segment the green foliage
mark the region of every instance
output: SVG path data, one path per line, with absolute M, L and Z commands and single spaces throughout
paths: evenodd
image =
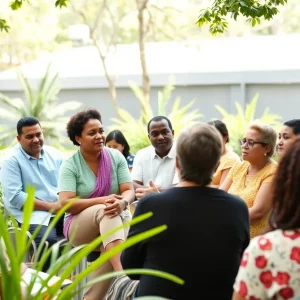
M 149 105 L 145 104 L 142 89 L 132 82 L 128 83 L 136 97 L 139 101 L 141 106 L 141 115 L 137 120 L 126 110 L 119 108 L 120 115 L 122 116 L 122 120 L 114 118 L 112 120 L 114 124 L 110 128 L 109 130 L 120 129 L 126 137 L 130 146 L 132 153 L 136 153 L 140 149 L 149 146 L 150 142 L 148 137 L 147 126 L 148 121 L 156 115 L 162 115 L 168 117 L 172 123 L 176 138 L 181 129 L 193 122 L 199 121 L 203 116 L 199 113 L 197 109 L 191 110 L 195 100 L 190 101 L 186 106 L 180 106 L 181 98 L 179 97 L 171 101 L 172 93 L 174 89 L 175 79 L 174 77 L 170 77 L 168 85 L 165 86 L 162 91 L 158 92 L 157 107 L 157 114 L 154 114 L 152 107 Z M 168 103 L 173 103 L 170 111 L 168 108 Z
M 27 187 L 28 198 L 25 203 L 23 211 L 24 215 L 21 230 L 15 230 L 14 234 L 15 238 L 15 246 L 13 245 L 4 217 L 0 213 L 0 267 L 2 295 L 2 300 L 36 299 L 45 299 L 45 293 L 42 288 L 46 288 L 47 299 L 69 300 L 76 295 L 83 289 L 96 282 L 102 281 L 123 274 L 145 274 L 159 277 L 170 280 L 179 284 L 184 284 L 183 280 L 177 277 L 161 271 L 144 269 L 134 269 L 106 274 L 84 285 L 80 286 L 81 281 L 114 255 L 131 246 L 143 240 L 151 237 L 167 229 L 167 225 L 162 225 L 132 237 L 123 243 L 112 249 L 104 253 L 95 261 L 82 271 L 76 275 L 71 284 L 60 292 L 61 283 L 73 273 L 77 265 L 92 251 L 100 245 L 103 239 L 122 228 L 138 223 L 152 216 L 151 212 L 144 214 L 96 239 L 87 245 L 78 246 L 72 249 L 70 243 L 65 246 L 62 255 L 58 256 L 59 248 L 59 242 L 45 252 L 42 252 L 43 245 L 50 231 L 58 220 L 73 202 L 69 202 L 56 216 L 49 226 L 42 240 L 35 256 L 33 268 L 37 270 L 41 270 L 47 258 L 51 256 L 51 264 L 47 272 L 50 276 L 44 280 L 37 276 L 33 276 L 31 281 L 22 292 L 20 287 L 21 278 L 20 269 L 23 261 L 32 241 L 38 232 L 39 228 L 33 233 L 32 237 L 28 242 L 26 233 L 29 227 L 29 222 L 34 204 L 34 187 Z M 33 286 L 36 281 L 41 282 L 41 286 L 35 296 L 29 297 L 32 290 Z M 48 283 L 52 276 L 58 273 L 61 278 L 57 283 L 49 287 Z M 7 252 L 9 263 L 5 259 L 5 254 Z M 20 294 L 23 294 L 23 299 Z
M 0 92 L 0 100 L 6 107 L 0 108 L 0 117 L 13 122 L 2 125 L 2 130 L 0 133 L 0 143 L 3 145 L 10 145 L 16 142 L 14 138 L 16 135 L 16 130 L 15 128 L 17 121 L 23 117 L 32 116 L 40 120 L 46 142 L 58 147 L 64 142 L 65 138 L 63 134 L 61 134 L 60 130 L 64 130 L 67 119 L 64 115 L 68 112 L 79 109 L 82 105 L 81 103 L 74 101 L 59 103 L 59 100 L 57 96 L 60 90 L 57 82 L 58 78 L 58 73 L 52 75 L 50 69 L 50 65 L 49 63 L 45 74 L 38 84 L 37 89 L 34 89 L 21 71 L 17 71 L 18 77 L 24 92 L 24 99 L 17 98 L 11 99 Z
M 7 24 L 6 20 L 2 19 L 0 19 L 0 31 L 4 31 L 8 32 L 10 30 L 10 26 Z
M 28 0 L 13 0 L 9 5 L 9 7 L 13 10 L 17 10 L 21 9 L 24 3 L 26 2 L 27 4 L 31 2 Z M 5 19 L 0 19 L 0 32 L 2 31 L 6 31 L 7 33 L 10 29 L 10 27 L 7 23 Z M 58 8 L 67 7 L 69 0 L 56 0 L 55 3 L 55 7 L 60 7 Z
M 270 113 L 269 108 L 266 108 L 261 116 L 259 117 L 256 116 L 256 108 L 259 95 L 257 93 L 254 98 L 246 106 L 245 110 L 243 110 L 241 105 L 237 102 L 235 103 L 237 114 L 230 114 L 223 109 L 223 108 L 218 105 L 215 106 L 220 113 L 223 117 L 222 121 L 226 124 L 230 135 L 230 144 L 234 152 L 241 155 L 241 147 L 238 140 L 243 137 L 248 126 L 253 120 L 259 119 L 263 123 L 271 125 L 277 128 L 281 125 L 280 120 L 281 120 L 281 116 L 274 114 Z
M 236 21 L 239 15 L 246 17 L 248 22 L 253 26 L 260 23 L 261 19 L 270 20 L 279 13 L 278 6 L 281 5 L 285 5 L 287 2 L 287 0 L 262 1 L 256 0 L 215 0 L 211 7 L 204 9 L 200 10 L 200 15 L 197 22 L 198 26 L 201 27 L 205 24 L 210 24 L 210 31 L 213 35 L 217 34 L 222 33 L 226 30 L 228 23 L 225 17 L 229 15 Z

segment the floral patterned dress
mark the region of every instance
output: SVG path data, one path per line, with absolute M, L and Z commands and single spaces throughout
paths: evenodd
M 257 300 L 270 299 L 274 300 L 291 299 L 300 299 L 300 229 L 296 230 L 287 230 L 289 231 L 276 230 L 254 238 L 244 253 L 236 280 L 234 286 L 234 290 L 243 297 L 248 300 Z

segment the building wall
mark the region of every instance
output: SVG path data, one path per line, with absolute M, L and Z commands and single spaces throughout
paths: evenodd
M 190 80 L 191 84 L 184 84 L 189 80 L 181 80 L 180 76 L 168 107 L 170 109 L 173 102 L 176 97 L 181 97 L 182 106 L 186 104 L 194 98 L 193 108 L 198 109 L 200 113 L 204 115 L 203 121 L 207 121 L 213 118 L 220 118 L 221 116 L 214 106 L 219 105 L 227 111 L 231 113 L 236 113 L 235 102 L 239 102 L 243 107 L 253 98 L 256 93 L 260 95 L 257 107 L 257 113 L 256 118 L 260 116 L 267 106 L 271 112 L 282 116 L 283 121 L 294 118 L 300 118 L 300 103 L 299 99 L 300 91 L 300 81 L 290 79 L 287 82 L 283 77 L 276 80 L 274 74 L 272 81 L 266 74 L 266 78 L 260 74 L 256 77 L 252 75 L 252 80 L 244 76 L 235 76 L 234 80 L 226 76 L 221 80 L 210 75 L 209 80 Z M 59 98 L 62 101 L 67 101 L 74 100 L 82 102 L 85 107 L 93 107 L 98 109 L 101 113 L 103 118 L 103 122 L 106 127 L 112 124 L 111 120 L 115 115 L 110 99 L 108 89 L 102 86 L 98 87 L 94 84 L 85 88 L 84 85 L 76 85 L 75 89 L 68 84 L 60 91 Z M 129 88 L 123 84 L 118 89 L 118 100 L 121 107 L 128 110 L 134 117 L 138 118 L 140 110 L 139 102 Z M 167 80 L 161 80 L 160 82 L 154 78 L 151 93 L 151 102 L 154 112 L 157 113 L 157 96 L 163 85 L 166 84 Z M 11 97 L 20 97 L 21 92 L 11 89 L 0 91 Z

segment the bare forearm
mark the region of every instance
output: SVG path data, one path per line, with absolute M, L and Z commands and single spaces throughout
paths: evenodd
M 147 188 L 147 186 L 144 186 L 142 182 L 133 181 L 134 190 L 136 190 L 138 188 Z
M 124 191 L 121 195 L 123 197 L 122 200 L 127 200 L 129 203 L 130 205 L 135 199 L 135 194 L 134 190 L 128 190 Z
M 34 202 L 34 210 L 47 211 L 51 211 L 54 207 L 54 205 L 57 205 L 57 202 L 49 202 L 37 199 L 35 199 Z
M 84 199 L 76 199 L 74 202 L 67 211 L 68 212 L 72 214 L 77 214 L 84 210 L 85 209 L 94 205 L 101 204 L 105 204 L 105 199 L 106 201 L 107 197 L 96 197 L 98 198 Z M 67 204 L 70 201 L 74 201 L 71 199 L 67 199 L 69 200 L 63 200 L 62 203 L 63 206 Z
M 267 214 L 262 210 L 258 209 L 254 207 L 250 208 L 249 209 L 249 215 L 251 224 L 253 222 L 255 222 L 260 220 Z

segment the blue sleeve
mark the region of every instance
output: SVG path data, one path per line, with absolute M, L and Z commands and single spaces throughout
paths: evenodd
M 2 163 L 0 176 L 4 200 L 6 202 L 8 202 L 13 206 L 20 210 L 21 210 L 27 198 L 27 193 L 24 192 L 25 187 L 23 185 L 20 166 L 17 160 L 13 156 L 11 158 L 3 161 Z

